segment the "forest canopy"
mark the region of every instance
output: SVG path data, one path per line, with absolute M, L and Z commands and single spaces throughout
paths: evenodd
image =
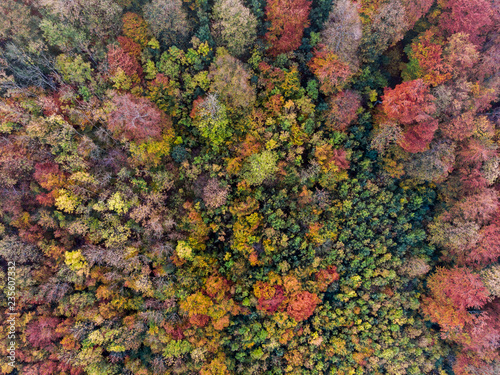
M 0 326 L 0 373 L 35 375 L 299 374 L 304 375 L 474 375 L 500 374 L 500 73 L 500 6 L 492 0 L 4 0 L 0 1 L 0 304 L 4 318 Z

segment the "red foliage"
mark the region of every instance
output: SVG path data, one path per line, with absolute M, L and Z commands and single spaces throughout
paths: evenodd
M 42 106 L 44 115 L 47 117 L 61 113 L 61 103 L 59 100 L 59 93 L 54 93 L 53 95 L 49 96 L 45 96 L 40 99 Z
M 61 336 L 56 329 L 60 321 L 58 318 L 52 317 L 41 317 L 36 321 L 30 323 L 26 329 L 26 336 L 30 344 L 31 344 L 39 348 L 47 347 L 51 344 Z
M 382 97 L 382 107 L 388 118 L 399 122 L 406 125 L 416 122 L 429 121 L 431 113 L 435 111 L 435 106 L 432 102 L 435 98 L 429 93 L 429 89 L 422 79 L 418 79 L 412 81 L 404 82 L 396 86 L 394 89 L 386 88 Z
M 141 66 L 137 60 L 134 56 L 126 52 L 123 48 L 112 45 L 108 51 L 108 62 L 109 66 L 110 74 L 113 75 L 117 72 L 118 68 L 121 68 L 127 76 L 132 76 L 135 74 L 141 76 L 143 71 Z
M 438 120 L 428 120 L 430 121 L 421 122 L 414 125 L 408 127 L 406 131 L 403 134 L 402 140 L 397 143 L 401 146 L 405 151 L 413 153 L 420 152 L 424 151 L 432 140 L 435 132 L 438 127 Z
M 449 138 L 454 140 L 459 141 L 469 138 L 473 134 L 474 126 L 474 117 L 472 112 L 466 112 L 459 116 L 454 118 L 449 122 L 443 124 L 440 128 L 443 134 Z
M 440 19 L 440 26 L 450 34 L 461 32 L 469 34 L 470 40 L 475 44 L 481 44 L 484 40 L 487 33 L 493 29 L 494 25 L 494 10 L 489 0 L 448 0 L 444 8 L 445 11 Z
M 203 104 L 204 100 L 204 98 L 200 96 L 198 98 L 193 101 L 193 105 L 192 109 L 190 113 L 190 117 L 193 119 L 197 116 L 199 108 L 200 105 Z
M 327 117 L 327 125 L 334 130 L 345 131 L 350 124 L 357 119 L 357 111 L 361 105 L 360 96 L 355 91 L 347 90 L 331 96 L 329 103 L 330 108 Z
M 408 24 L 408 29 L 413 28 L 414 24 L 424 15 L 426 14 L 434 2 L 434 0 L 402 0 L 401 3 L 405 9 L 405 14 Z
M 337 166 L 341 169 L 346 171 L 349 167 L 349 162 L 347 159 L 347 154 L 345 150 L 343 149 L 334 149 L 332 152 L 333 155 L 332 160 L 335 164 Z
M 459 171 L 460 175 L 461 175 L 460 180 L 462 184 L 463 190 L 469 193 L 474 193 L 480 191 L 484 189 L 489 185 L 488 181 L 484 177 L 482 172 L 477 167 L 469 171 L 465 169 Z
M 315 275 L 316 280 L 318 284 L 318 287 L 320 291 L 325 292 L 330 284 L 339 279 L 339 275 L 336 270 L 338 269 L 334 266 L 331 266 L 331 267 L 321 270 L 317 273 Z
M 474 317 L 472 322 L 465 327 L 464 332 L 453 336 L 454 341 L 462 345 L 462 352 L 457 356 L 457 360 L 453 368 L 455 374 L 469 375 L 470 365 L 485 374 L 492 374 L 497 372 L 488 364 L 494 361 L 498 361 L 500 357 L 498 350 L 500 346 L 500 314 L 499 316 L 500 304 L 499 300 L 488 304 L 480 314 Z
M 499 206 L 499 201 L 497 192 L 493 189 L 485 189 L 478 193 L 468 196 L 455 206 L 452 212 L 452 216 L 460 216 L 464 219 L 479 222 L 477 223 L 483 224 L 494 218 Z
M 283 287 L 277 285 L 271 288 L 274 288 L 274 293 L 270 298 L 268 295 L 266 299 L 265 295 L 258 299 L 258 304 L 257 309 L 268 312 L 269 313 L 273 313 L 277 311 L 280 307 L 283 308 L 283 305 L 282 305 L 286 298 L 285 296 Z
M 287 308 L 287 313 L 298 322 L 302 321 L 310 317 L 313 313 L 316 307 L 320 300 L 316 294 L 305 291 L 302 291 L 295 293 L 290 297 L 289 302 Z
M 422 79 L 419 79 L 398 84 L 394 89 L 386 88 L 383 96 L 382 108 L 388 120 L 394 120 L 405 125 L 402 139 L 397 143 L 404 149 L 409 152 L 420 152 L 424 150 L 433 138 L 435 132 L 438 126 L 438 122 L 429 115 L 435 111 L 435 106 L 433 102 L 435 98 L 429 93 L 429 89 Z
M 323 93 L 328 95 L 343 88 L 352 74 L 351 70 L 348 64 L 341 61 L 337 55 L 323 47 L 314 51 L 314 56 L 309 63 L 309 67 L 313 73 L 318 79 L 320 83 L 320 88 Z
M 473 273 L 467 268 L 456 268 L 449 269 L 438 268 L 436 272 L 429 278 L 428 283 L 432 295 L 434 299 L 450 302 L 455 309 L 464 311 L 468 308 L 479 308 L 485 305 L 489 300 L 489 292 L 484 285 L 479 275 Z
M 469 139 L 466 145 L 461 149 L 459 154 L 462 162 L 465 164 L 478 164 L 483 162 L 497 155 L 496 149 L 478 139 Z
M 427 31 L 420 36 L 418 40 L 414 43 L 412 45 L 411 57 L 417 60 L 422 73 L 422 77 L 425 83 L 434 86 L 441 84 L 451 78 L 451 67 L 443 61 L 442 52 L 442 45 L 433 42 L 434 35 L 431 31 Z
M 480 234 L 479 240 L 477 246 L 472 250 L 468 256 L 467 263 L 471 265 L 476 264 L 483 265 L 483 266 L 497 261 L 500 256 L 500 227 L 495 224 L 485 226 L 481 229 Z
M 207 280 L 205 285 L 206 287 L 206 291 L 207 295 L 216 300 L 220 301 L 229 293 L 230 289 L 229 285 L 229 281 L 224 278 L 220 276 L 210 276 Z
M 131 39 L 123 36 L 118 36 L 117 41 L 119 42 L 121 47 L 124 51 L 137 59 L 140 57 L 142 48 L 141 45 L 135 42 Z
M 128 93 L 123 95 L 114 95 L 112 99 L 112 103 L 115 109 L 110 113 L 107 125 L 110 130 L 117 136 L 122 136 L 128 140 L 133 141 L 142 142 L 150 139 L 159 140 L 163 129 L 170 127 L 171 123 L 170 119 L 152 103 L 145 98 L 138 98 Z
M 308 18 L 312 2 L 307 0 L 269 0 L 266 7 L 266 21 L 271 22 L 271 26 L 265 36 L 266 41 L 272 45 L 269 53 L 275 57 L 280 54 L 292 51 L 296 49 L 301 45 L 304 29 L 309 26 L 309 22 Z
M 51 190 L 64 186 L 65 178 L 65 174 L 59 169 L 59 165 L 53 162 L 47 162 L 43 163 L 37 163 L 35 166 L 35 172 L 33 176 L 35 179 L 44 189 Z
M 207 325 L 210 320 L 210 318 L 208 315 L 200 314 L 196 314 L 189 317 L 189 322 L 194 325 L 198 327 L 203 327 Z

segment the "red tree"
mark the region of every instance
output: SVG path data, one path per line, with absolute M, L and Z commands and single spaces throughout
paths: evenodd
M 473 265 L 473 264 L 486 265 L 491 263 L 497 261 L 500 256 L 500 226 L 493 224 L 485 226 L 480 232 L 479 239 L 477 246 L 470 252 L 466 263 Z
M 350 124 L 357 119 L 357 111 L 361 105 L 360 96 L 353 91 L 347 90 L 349 91 L 343 91 L 330 97 L 329 106 L 329 110 L 327 114 L 327 125 L 334 130 L 345 131 Z
M 109 70 L 112 75 L 114 75 L 120 67 L 127 76 L 131 76 L 135 75 L 140 76 L 142 75 L 142 67 L 134 56 L 126 52 L 123 48 L 115 46 L 110 46 L 108 53 L 108 58 Z
M 423 151 L 427 148 L 428 144 L 432 141 L 434 134 L 438 127 L 438 120 L 431 120 L 429 121 L 421 122 L 409 127 L 403 134 L 402 140 L 398 142 L 399 146 L 400 146 L 406 151 L 414 153 Z
M 124 51 L 138 59 L 140 57 L 142 48 L 141 45 L 135 42 L 131 39 L 123 36 L 119 36 L 117 39 Z
M 341 61 L 337 55 L 325 48 L 321 48 L 315 51 L 313 59 L 309 62 L 309 66 L 314 74 L 318 79 L 320 83 L 320 88 L 322 92 L 328 95 L 343 88 L 347 82 L 348 78 L 352 75 L 352 73 L 348 64 Z
M 448 269 L 438 268 L 436 272 L 428 279 L 428 286 L 430 290 L 430 297 L 424 298 L 423 311 L 434 322 L 439 324 L 444 332 L 456 332 L 456 329 L 462 330 L 465 325 L 473 321 L 473 316 L 466 310 L 469 308 L 482 308 L 489 300 L 489 293 L 481 280 L 480 276 L 471 272 L 468 268 L 458 268 Z
M 419 79 L 398 84 L 394 89 L 386 88 L 382 100 L 383 100 L 382 107 L 387 119 L 396 121 L 403 125 L 403 136 L 397 143 L 408 152 L 419 152 L 424 151 L 432 139 L 437 128 L 438 122 L 431 117 L 436 108 L 433 102 L 435 98 L 429 93 L 429 89 L 422 79 Z
M 305 0 L 269 0 L 266 7 L 266 20 L 272 24 L 265 36 L 266 41 L 272 45 L 269 53 L 274 57 L 280 54 L 292 51 L 296 49 L 301 45 L 304 29 L 309 26 L 308 16 L 311 8 L 311 1 Z
M 447 0 L 444 9 L 445 11 L 440 19 L 440 26 L 450 34 L 461 32 L 469 34 L 470 40 L 475 44 L 481 44 L 484 40 L 487 33 L 493 29 L 494 25 L 494 10 L 490 1 L 486 0 Z
M 60 321 L 58 318 L 52 317 L 41 317 L 36 321 L 30 324 L 26 330 L 26 336 L 30 344 L 40 348 L 49 346 L 61 336 L 56 329 Z
M 389 119 L 392 119 L 406 125 L 416 122 L 421 122 L 430 119 L 430 114 L 435 111 L 435 106 L 433 103 L 434 97 L 429 93 L 429 89 L 422 79 L 418 79 L 412 81 L 404 82 L 396 86 L 394 89 L 386 88 L 382 97 L 382 107 Z
M 109 115 L 107 126 L 116 136 L 123 137 L 127 140 L 141 142 L 151 139 L 160 140 L 161 136 L 162 130 L 171 126 L 171 122 L 169 118 L 152 103 L 145 98 L 139 98 L 127 93 L 123 95 L 114 95 L 112 99 L 112 104 L 114 109 Z
M 297 321 L 302 321 L 310 317 L 313 313 L 317 305 L 320 301 L 316 294 L 305 291 L 301 291 L 296 293 L 291 296 L 287 308 L 287 313 L 293 318 Z

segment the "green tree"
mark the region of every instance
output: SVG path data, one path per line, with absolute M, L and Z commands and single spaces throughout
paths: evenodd
M 247 180 L 249 184 L 254 185 L 259 185 L 263 183 L 266 179 L 274 177 L 274 175 L 278 169 L 277 164 L 278 158 L 276 154 L 269 150 L 265 150 L 260 153 L 251 155 L 248 159 L 246 166 L 244 170 L 243 177 Z
M 249 48 L 252 46 L 256 39 L 257 20 L 250 10 L 244 6 L 241 0 L 217 0 L 214 5 L 212 12 L 213 21 L 212 26 L 212 34 L 218 45 L 226 47 L 231 54 L 237 56 L 241 56 L 248 53 Z

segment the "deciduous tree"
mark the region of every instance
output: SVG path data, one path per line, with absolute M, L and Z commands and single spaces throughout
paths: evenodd
M 304 29 L 309 26 L 309 22 L 308 18 L 311 6 L 311 2 L 307 0 L 268 0 L 266 8 L 266 21 L 270 22 L 271 26 L 265 36 L 266 40 L 271 46 L 269 53 L 273 56 L 292 51 L 298 48 L 301 44 Z
M 148 100 L 144 98 L 139 98 L 127 93 L 122 95 L 115 93 L 111 99 L 112 110 L 109 115 L 107 126 L 114 135 L 118 137 L 122 137 L 129 141 L 142 142 L 149 140 L 160 140 L 162 131 L 171 127 L 171 122 L 169 118 L 152 103 Z
M 251 11 L 245 7 L 241 0 L 217 0 L 214 5 L 212 12 L 213 21 L 212 26 L 212 33 L 218 45 L 226 47 L 230 54 L 236 56 L 240 56 L 248 52 L 248 50 L 256 40 L 257 19 Z

